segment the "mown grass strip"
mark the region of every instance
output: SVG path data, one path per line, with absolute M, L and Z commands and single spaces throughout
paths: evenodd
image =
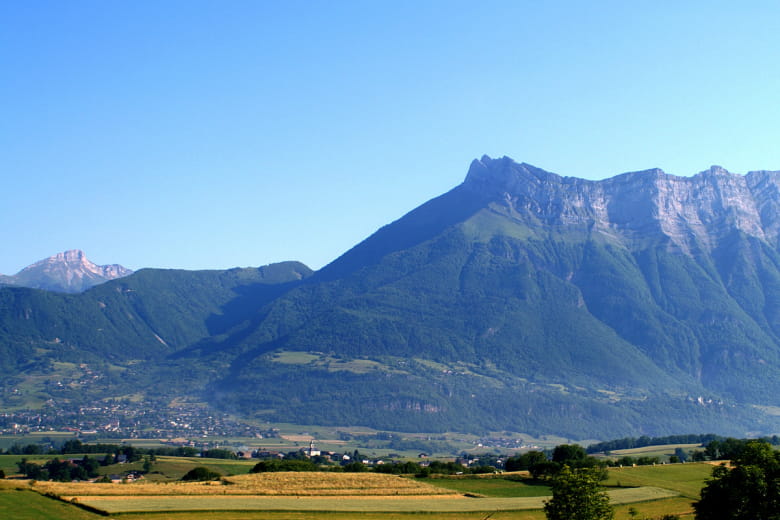
M 465 478 L 433 478 L 425 479 L 429 484 L 461 493 L 469 493 L 482 495 L 486 497 L 518 497 L 551 496 L 551 488 L 546 484 L 530 480 L 512 480 L 505 478 L 489 478 L 467 477 Z
M 94 520 L 104 518 L 96 514 L 85 511 L 60 501 L 45 497 L 28 490 L 0 489 L 0 518 L 16 520 Z
M 322 512 L 397 512 L 415 513 L 483 511 L 487 512 L 505 510 L 540 509 L 543 505 L 543 497 L 501 498 L 468 498 L 460 496 L 443 497 L 298 497 L 196 496 L 116 497 L 86 497 L 76 497 L 79 502 L 111 514 L 125 513 L 191 511 L 299 511 Z

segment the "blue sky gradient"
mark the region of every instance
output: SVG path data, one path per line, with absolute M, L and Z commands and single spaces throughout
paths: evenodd
M 563 175 L 597 179 L 657 166 L 672 174 L 690 176 L 716 163 L 738 174 L 760 169 L 780 169 L 780 5 L 776 2 L 648 2 L 266 1 L 16 1 L 0 2 L 0 168 L 2 183 L 0 273 L 13 274 L 30 263 L 66 249 L 81 248 L 97 263 L 120 263 L 130 268 L 161 267 L 194 269 L 257 266 L 281 260 L 298 260 L 319 269 L 383 225 L 461 182 L 473 157 L 505 155 Z

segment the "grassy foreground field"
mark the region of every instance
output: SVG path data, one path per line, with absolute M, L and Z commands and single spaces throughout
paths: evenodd
M 57 500 L 45 497 L 35 492 L 27 490 L 16 490 L 6 487 L 0 489 L 0 518 L 18 520 L 96 520 L 103 517 Z
M 430 520 L 481 519 L 490 514 L 492 519 L 543 520 L 541 508 L 549 497 L 547 487 L 498 477 L 415 479 L 372 473 L 267 473 L 228 477 L 214 483 L 143 483 L 113 484 L 0 481 L 0 518 L 82 520 L 104 518 L 98 514 L 81 509 L 77 505 L 87 506 L 122 520 L 190 520 L 207 517 L 217 520 L 242 520 L 257 517 L 258 511 L 269 520 L 375 518 L 379 520 L 413 520 L 421 515 Z M 710 464 L 679 464 L 609 470 L 608 493 L 615 508 L 617 520 L 629 520 L 629 505 L 646 517 L 677 514 L 684 518 L 692 518 L 692 503 L 712 469 Z M 47 494 L 61 499 L 46 498 Z

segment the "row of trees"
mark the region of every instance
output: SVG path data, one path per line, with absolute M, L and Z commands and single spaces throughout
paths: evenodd
M 112 454 L 116 457 L 122 455 L 130 462 L 139 460 L 145 456 L 163 456 L 192 457 L 199 456 L 207 458 L 236 459 L 237 455 L 232 450 L 215 448 L 204 450 L 189 446 L 142 448 L 130 445 L 106 444 L 86 444 L 77 439 L 67 440 L 59 449 L 48 448 L 38 444 L 16 445 L 4 451 L 0 449 L 0 454 L 23 455 L 39 455 L 43 454 L 54 455 L 85 454 Z
M 74 480 L 85 480 L 97 477 L 99 468 L 101 464 L 97 459 L 91 458 L 85 455 L 83 459 L 79 460 L 61 460 L 57 458 L 48 461 L 42 465 L 28 462 L 27 458 L 23 458 L 21 461 L 17 462 L 18 470 L 28 478 L 38 480 L 51 480 L 68 482 Z
M 19 471 L 27 478 L 38 480 L 54 480 L 61 481 L 84 480 L 98 476 L 98 468 L 114 464 L 119 460 L 123 460 L 127 462 L 135 462 L 144 459 L 143 472 L 149 472 L 156 458 L 154 454 L 143 456 L 137 451 L 128 451 L 121 449 L 116 453 L 107 453 L 102 457 L 90 457 L 86 455 L 81 459 L 70 459 L 62 460 L 55 458 L 41 465 L 30 461 L 25 457 L 16 463 Z
M 596 443 L 589 445 L 586 450 L 589 454 L 605 452 L 609 452 L 614 450 L 631 449 L 649 446 L 680 444 L 705 444 L 713 440 L 724 438 L 714 434 L 683 434 L 681 435 L 675 435 L 656 437 L 642 436 L 637 438 L 633 437 L 629 437 Z
M 506 471 L 520 471 L 525 470 L 529 471 L 532 477 L 539 479 L 552 477 L 561 472 L 564 466 L 574 469 L 592 469 L 595 473 L 602 474 L 606 463 L 588 455 L 585 449 L 578 445 L 559 445 L 554 448 L 549 457 L 542 451 L 530 451 L 507 459 L 505 466 Z
M 747 449 L 751 449 L 756 440 L 768 445 L 771 443 L 766 438 L 753 440 L 729 438 L 719 438 L 711 441 L 704 446 L 704 455 L 711 460 L 731 460 L 740 459 L 743 452 Z

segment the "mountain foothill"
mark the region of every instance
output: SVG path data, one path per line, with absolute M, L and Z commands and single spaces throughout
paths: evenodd
M 509 431 L 583 439 L 699 432 L 739 435 L 777 433 L 780 419 L 780 172 L 758 171 L 739 176 L 716 166 L 691 177 L 677 177 L 656 169 L 624 174 L 598 181 L 560 176 L 510 158 L 473 160 L 464 182 L 384 227 L 317 272 L 296 261 L 260 267 L 205 271 L 142 269 L 134 273 L 114 265 L 112 279 L 70 288 L 3 279 L 0 291 L 0 370 L 9 375 L 0 384 L 0 407 L 21 407 L 53 398 L 44 377 L 69 364 L 87 364 L 100 373 L 99 383 L 56 395 L 58 400 L 75 403 L 104 398 L 193 399 L 249 419 L 300 424 L 358 425 L 393 431 L 461 432 Z M 66 255 L 84 265 L 87 257 L 69 251 Z M 27 384 L 27 401 L 14 391 Z

